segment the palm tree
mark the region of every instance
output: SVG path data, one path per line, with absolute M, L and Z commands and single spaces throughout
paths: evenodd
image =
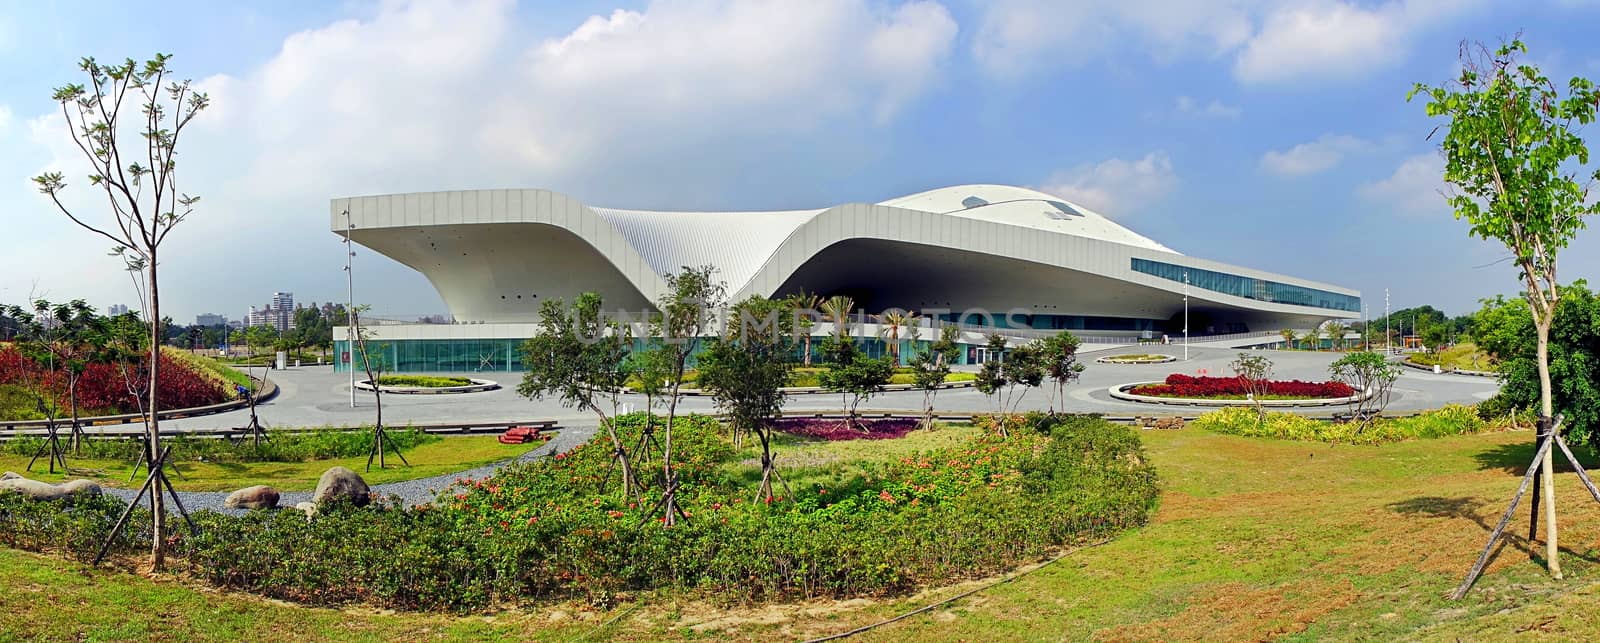
M 1321 333 L 1316 329 L 1310 329 L 1300 338 L 1312 351 L 1320 350 L 1320 345 Z
M 1324 332 L 1329 336 L 1334 350 L 1339 350 L 1343 347 L 1344 337 L 1349 329 L 1345 324 L 1337 322 L 1328 322 L 1324 327 Z
M 826 319 L 835 325 L 835 335 L 842 336 L 849 316 L 855 306 L 854 300 L 847 296 L 835 295 L 820 303 L 820 309 Z
M 811 316 L 814 312 L 818 311 L 823 302 L 820 295 L 802 290 L 788 297 L 788 302 L 793 309 L 806 312 L 796 317 L 797 329 L 802 333 L 803 355 L 803 366 L 810 367 L 812 362 L 812 339 L 811 332 L 814 325 L 814 321 Z
M 901 337 L 901 330 L 905 328 L 907 338 L 915 339 L 918 332 L 915 326 L 918 320 L 916 312 L 908 312 L 895 309 L 881 314 L 879 321 L 879 336 L 884 339 L 895 364 L 899 365 L 899 341 Z
M 1287 348 L 1293 349 L 1296 338 L 1296 333 L 1291 329 L 1286 328 L 1279 331 L 1280 336 L 1283 338 Z

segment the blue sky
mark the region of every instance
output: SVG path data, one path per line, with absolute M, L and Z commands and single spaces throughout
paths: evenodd
M 17 302 L 31 294 L 136 305 L 133 288 L 93 238 L 60 216 L 26 179 L 47 168 L 67 171 L 73 204 L 95 212 L 50 90 L 78 78 L 76 59 L 175 54 L 174 67 L 210 92 L 213 104 L 180 147 L 181 189 L 203 196 L 198 213 L 164 245 L 164 310 L 180 322 L 207 311 L 236 318 L 276 290 L 292 290 L 300 301 L 344 300 L 343 254 L 328 226 L 328 199 L 359 194 L 493 187 L 546 187 L 597 205 L 659 209 L 785 209 L 879 200 L 949 184 L 988 182 L 1033 186 L 1083 203 L 1183 253 L 1357 288 L 1377 316 L 1387 287 L 1395 308 L 1427 303 L 1457 314 L 1475 309 L 1479 299 L 1519 288 L 1501 248 L 1469 238 L 1442 201 L 1438 158 L 1425 138 L 1435 124 L 1403 96 L 1413 82 L 1449 79 L 1461 39 L 1493 41 L 1520 32 L 1551 77 L 1600 76 L 1600 48 L 1592 40 L 1600 3 L 1564 0 L 1500 3 L 1427 0 L 1262 2 L 819 1 L 815 2 L 348 2 L 174 3 L 163 11 L 131 11 L 111 2 L 9 3 L 0 15 L 0 301 Z M 357 254 L 357 296 L 383 316 L 406 318 L 446 311 L 425 278 L 368 250 Z M 1561 264 L 1563 281 L 1600 278 L 1600 230 L 1582 233 Z

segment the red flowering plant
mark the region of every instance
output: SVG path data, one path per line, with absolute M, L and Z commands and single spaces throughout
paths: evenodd
M 1168 376 L 1162 384 L 1148 384 L 1133 388 L 1129 392 L 1139 396 L 1223 399 L 1243 399 L 1249 392 L 1247 385 L 1238 377 L 1214 377 L 1173 374 Z M 1297 380 L 1276 380 L 1264 382 L 1266 396 L 1289 399 L 1316 399 L 1349 397 L 1355 393 L 1351 387 L 1341 382 L 1312 382 Z

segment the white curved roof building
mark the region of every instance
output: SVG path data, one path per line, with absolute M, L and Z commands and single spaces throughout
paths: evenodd
M 850 203 L 821 209 L 765 212 L 657 212 L 594 207 L 561 193 L 534 189 L 457 191 L 337 198 L 330 203 L 330 229 L 343 236 L 349 221 L 353 240 L 424 273 L 460 323 L 534 323 L 540 300 L 597 291 L 610 309 L 648 309 L 665 291 L 663 276 L 687 266 L 715 265 L 732 301 L 751 295 L 780 296 L 797 291 L 850 295 L 868 314 L 894 308 L 954 316 L 972 308 L 1015 315 L 1008 324 L 1096 333 L 1178 331 L 1187 276 L 1192 330 L 1195 334 L 1306 328 L 1327 319 L 1360 317 L 1359 292 L 1350 289 L 1182 255 L 1085 207 L 1027 188 L 993 185 L 964 185 L 937 189 L 872 204 Z

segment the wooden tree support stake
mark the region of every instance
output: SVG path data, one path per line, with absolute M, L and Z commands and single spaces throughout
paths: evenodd
M 112 544 L 124 528 L 132 512 L 148 492 L 158 494 L 165 492 L 169 494 L 193 535 L 199 536 L 199 530 L 180 500 L 178 493 L 173 487 L 164 472 L 172 447 L 167 445 L 156 458 L 154 464 L 149 469 L 149 474 L 138 492 L 119 517 L 93 560 L 92 565 L 98 565 L 104 558 Z
M 1541 462 L 1548 451 L 1557 446 L 1572 465 L 1579 478 L 1596 502 L 1600 502 L 1600 491 L 1593 483 L 1578 460 L 1560 435 L 1561 418 L 1557 416 L 1550 431 L 1540 442 L 1540 447 L 1536 452 L 1513 499 L 1496 527 L 1491 533 L 1487 542 L 1479 557 L 1462 582 L 1450 595 L 1450 600 L 1458 600 L 1462 598 L 1481 574 L 1497 542 L 1501 538 L 1521 499 L 1531 484 L 1536 484 Z

